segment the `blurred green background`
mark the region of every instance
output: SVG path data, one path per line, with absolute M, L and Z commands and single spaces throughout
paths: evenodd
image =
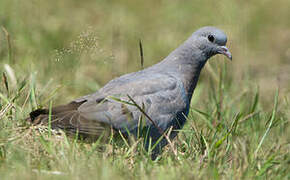
M 241 0 L 204 1 L 200 0 L 149 0 L 145 1 L 125 0 L 0 0 L 0 71 L 2 78 L 0 89 L 0 178 L 7 179 L 83 179 L 99 177 L 103 179 L 181 179 L 255 179 L 289 179 L 289 164 L 290 68 L 290 0 L 261 0 L 257 1 Z M 27 128 L 24 119 L 30 111 L 38 107 L 47 106 L 52 99 L 54 105 L 66 103 L 80 96 L 96 91 L 111 79 L 130 72 L 140 70 L 139 38 L 143 43 L 145 68 L 160 61 L 185 40 L 198 28 L 209 25 L 220 27 L 228 36 L 228 46 L 233 56 L 232 63 L 219 54 L 211 59 L 203 70 L 192 100 L 189 120 L 174 142 L 178 155 L 177 159 L 170 149 L 166 147 L 160 161 L 152 162 L 141 146 L 132 147 L 124 145 L 113 150 L 109 143 L 105 151 L 100 153 L 95 148 L 99 145 L 73 141 L 43 132 L 39 129 Z M 6 73 L 6 82 L 2 73 Z M 8 83 L 8 92 L 4 82 Z
M 290 18 L 289 2 L 285 0 L 237 1 L 228 0 L 214 1 L 204 1 L 200 0 L 190 1 L 183 0 L 139 1 L 128 0 L 124 1 L 110 0 L 106 1 L 96 0 L 79 1 L 75 0 L 50 1 L 38 0 L 23 1 L 19 0 L 0 0 L 0 23 L 8 32 L 11 38 L 12 56 L 9 61 L 9 53 L 4 32 L 0 31 L 0 55 L 1 71 L 3 71 L 3 64 L 9 64 L 15 72 L 16 77 L 22 79 L 27 78 L 32 72 L 36 73 L 37 90 L 41 90 L 44 86 L 49 91 L 61 86 L 56 96 L 57 101 L 68 101 L 74 98 L 94 91 L 111 79 L 120 75 L 140 69 L 140 62 L 138 40 L 142 39 L 144 51 L 146 67 L 156 63 L 165 57 L 194 32 L 197 28 L 208 25 L 217 26 L 226 32 L 229 40 L 228 45 L 233 55 L 233 62 L 229 64 L 236 86 L 240 86 L 240 81 L 244 79 L 259 86 L 264 98 L 272 97 L 274 91 L 278 86 L 282 92 L 289 94 L 290 78 Z M 224 63 L 223 57 L 215 57 L 209 63 Z M 201 81 L 208 75 L 205 70 L 202 74 Z

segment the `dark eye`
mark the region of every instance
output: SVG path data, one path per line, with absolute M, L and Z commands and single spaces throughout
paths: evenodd
M 208 39 L 210 42 L 214 42 L 215 39 L 213 35 L 208 35 Z

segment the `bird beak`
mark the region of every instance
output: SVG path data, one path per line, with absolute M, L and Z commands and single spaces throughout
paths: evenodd
M 225 55 L 228 59 L 232 60 L 232 56 L 230 52 L 226 46 L 220 46 L 219 50 L 218 51 L 219 54 L 221 54 Z

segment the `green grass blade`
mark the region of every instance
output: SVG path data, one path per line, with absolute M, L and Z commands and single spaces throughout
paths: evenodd
M 274 120 L 275 120 L 276 116 L 278 102 L 278 98 L 279 92 L 280 91 L 276 90 L 275 98 L 274 102 L 274 106 L 271 117 L 270 121 L 268 125 L 268 127 L 265 132 L 258 145 L 256 149 L 254 154 L 255 156 L 256 157 L 263 143 L 271 128 Z

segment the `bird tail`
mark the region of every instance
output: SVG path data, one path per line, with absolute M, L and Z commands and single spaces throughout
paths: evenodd
M 81 101 L 83 102 L 72 102 L 66 105 L 56 106 L 58 107 L 53 107 L 51 110 L 47 109 L 37 109 L 31 112 L 28 117 L 27 120 L 28 121 L 34 125 L 40 124 L 47 124 L 49 119 L 49 117 L 53 125 L 56 121 L 54 121 L 65 115 L 69 116 L 71 113 L 76 112 L 79 106 L 85 102 L 86 101 Z
M 47 109 L 38 109 L 30 113 L 30 117 L 26 120 L 32 123 L 31 124 L 35 125 L 39 124 L 48 125 L 49 121 L 52 129 L 62 129 L 67 133 L 72 135 L 76 134 L 80 135 L 84 137 L 96 138 L 102 136 L 106 133 L 107 135 L 108 128 L 110 133 L 111 127 L 103 123 L 93 120 L 87 119 L 80 114 L 77 108 L 87 100 L 79 102 L 72 102 L 68 104 L 60 106 L 54 107 L 51 110 Z

